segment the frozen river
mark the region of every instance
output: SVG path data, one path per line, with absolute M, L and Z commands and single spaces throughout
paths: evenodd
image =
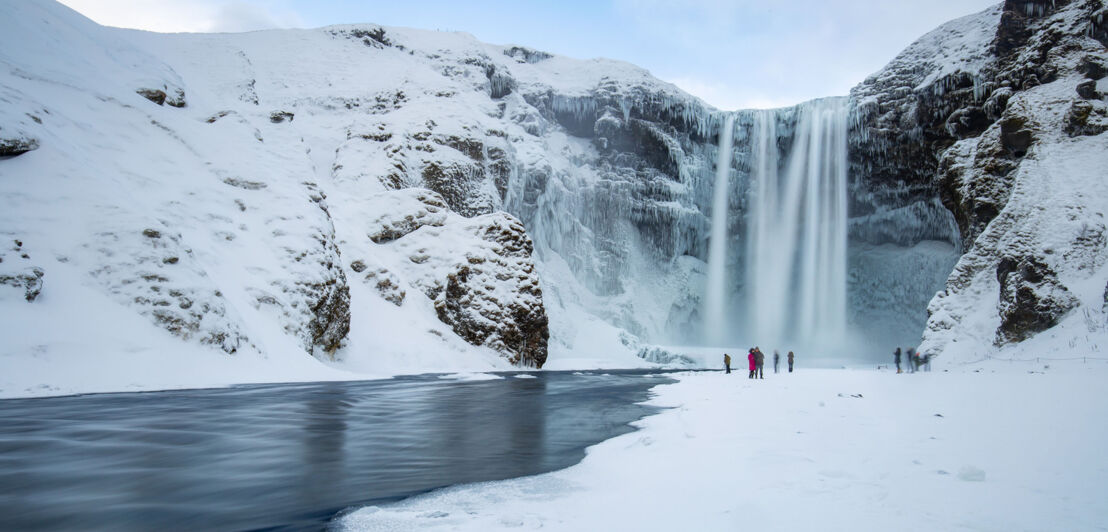
M 198 529 L 215 530 L 323 528 L 346 509 L 395 500 L 448 485 L 525 476 L 567 467 L 582 459 L 585 447 L 633 429 L 627 424 L 658 409 L 635 404 L 648 398 L 649 387 L 671 381 L 656 372 L 539 372 L 532 374 L 500 374 L 489 380 L 459 380 L 426 375 L 377 381 L 243 386 L 235 388 L 0 400 L 0 529 Z

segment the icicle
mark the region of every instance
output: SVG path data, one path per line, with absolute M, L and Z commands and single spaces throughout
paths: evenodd
M 625 98 L 621 98 L 619 102 L 621 110 L 623 115 L 623 119 L 625 123 L 629 120 L 632 107 L 632 103 L 629 99 Z

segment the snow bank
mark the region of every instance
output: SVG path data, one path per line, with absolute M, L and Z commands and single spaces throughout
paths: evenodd
M 1098 528 L 1108 507 L 1108 486 L 1101 480 L 1107 471 L 1100 456 L 1108 438 L 1104 424 L 1091 423 L 1108 404 L 1099 384 L 1108 374 L 1108 362 L 1045 370 L 1039 365 L 973 365 L 953 371 L 899 375 L 887 371 L 805 370 L 752 382 L 739 374 L 685 374 L 677 384 L 660 386 L 651 404 L 670 408 L 635 424 L 641 429 L 591 447 L 582 463 L 567 469 L 533 477 L 448 488 L 393 504 L 363 508 L 341 519 L 344 530 L 497 530 L 522 528 L 552 530 L 858 530 L 1049 529 L 1090 530 Z

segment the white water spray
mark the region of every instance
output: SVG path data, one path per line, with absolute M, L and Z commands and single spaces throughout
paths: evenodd
M 712 208 L 712 222 L 708 258 L 708 274 L 704 309 L 705 313 L 706 337 L 711 345 L 722 345 L 727 337 L 726 303 L 728 282 L 726 271 L 729 185 L 733 143 L 733 130 L 735 118 L 732 114 L 728 114 L 720 131 L 718 156 Z
M 748 335 L 752 342 L 824 354 L 842 351 L 846 341 L 847 148 L 847 99 L 837 98 L 806 103 L 801 107 L 792 145 L 783 176 L 779 171 L 775 112 L 760 112 L 755 116 L 751 197 L 747 240 L 746 277 L 748 308 Z

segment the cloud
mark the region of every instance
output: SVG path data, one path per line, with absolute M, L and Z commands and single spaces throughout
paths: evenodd
M 282 8 L 279 2 L 199 0 L 184 2 L 177 0 L 59 0 L 64 4 L 102 25 L 140 29 L 158 32 L 236 32 L 275 28 L 304 27 L 303 18 L 292 9 Z

